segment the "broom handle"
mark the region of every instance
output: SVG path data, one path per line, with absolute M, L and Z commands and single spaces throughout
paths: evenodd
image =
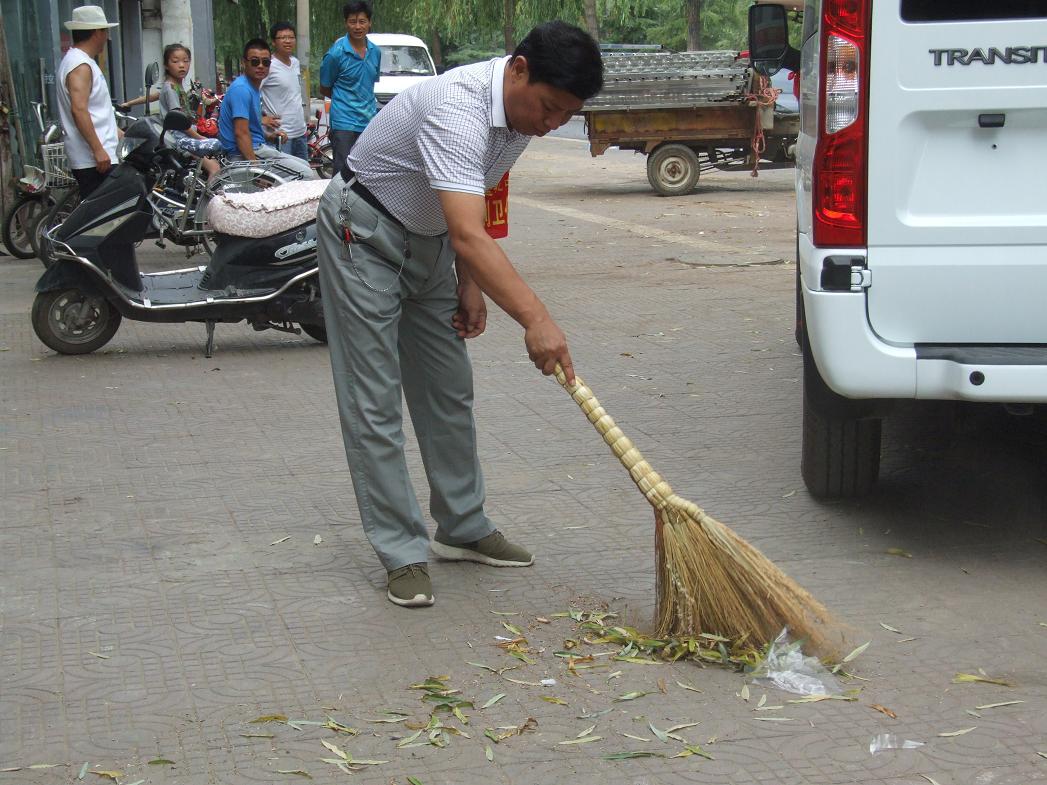
M 676 496 L 667 482 L 645 460 L 638 449 L 622 431 L 598 401 L 590 388 L 576 375 L 574 385 L 569 385 L 562 367 L 557 363 L 555 370 L 555 378 L 573 398 L 625 468 L 634 482 L 655 509 L 662 509 L 671 503 L 695 506 Z

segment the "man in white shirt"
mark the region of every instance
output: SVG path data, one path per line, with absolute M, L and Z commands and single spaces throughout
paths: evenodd
M 116 160 L 116 151 L 119 135 L 107 83 L 95 60 L 105 48 L 109 37 L 109 29 L 118 25 L 108 22 L 101 6 L 88 5 L 72 9 L 72 20 L 64 24 L 71 32 L 72 44 L 59 65 L 57 92 L 60 121 L 66 135 L 65 148 L 69 167 L 79 186 L 81 197 L 86 197 L 99 186 Z
M 472 411 L 474 379 L 464 340 L 483 334 L 488 320 L 484 294 L 522 325 L 527 355 L 542 372 L 551 375 L 558 363 L 573 382 L 574 372 L 564 333 L 485 228 L 485 190 L 495 187 L 533 138 L 565 124 L 602 85 L 602 61 L 597 43 L 584 31 L 561 22 L 549 22 L 533 29 L 510 57 L 464 66 L 404 90 L 369 123 L 321 200 L 317 218 L 318 261 L 332 368 L 346 452 L 363 528 L 388 574 L 387 599 L 407 608 L 434 604 L 427 554 L 499 567 L 528 567 L 534 560 L 529 550 L 508 540 L 488 517 Z M 408 476 L 403 446 L 401 394 L 406 398 L 430 488 L 430 512 L 437 525 L 432 542 Z
M 279 146 L 281 151 L 307 161 L 309 157 L 306 135 L 307 131 L 302 98 L 300 61 L 292 55 L 296 48 L 296 30 L 289 22 L 278 22 L 271 27 L 270 35 L 273 45 L 272 53 L 273 57 L 268 75 L 262 82 L 260 91 L 265 114 L 279 121 L 279 133 L 283 138 Z

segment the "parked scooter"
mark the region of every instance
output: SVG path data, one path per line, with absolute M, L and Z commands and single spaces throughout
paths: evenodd
M 7 213 L 3 216 L 2 229 L 2 241 L 9 252 L 17 258 L 28 259 L 34 257 L 33 235 L 38 221 L 52 209 L 56 201 L 51 187 L 65 181 L 67 174 L 58 170 L 50 171 L 29 165 L 24 165 L 24 175 L 17 183 L 18 194 Z M 54 159 L 48 154 L 60 145 L 61 131 L 56 123 L 45 123 L 42 103 L 31 102 L 39 131 L 38 148 L 46 166 L 53 164 Z
M 2 241 L 9 253 L 18 259 L 30 259 L 35 255 L 32 243 L 32 233 L 36 226 L 37 221 L 53 207 L 53 199 L 50 195 L 45 173 L 42 169 L 29 165 L 24 165 L 24 175 L 17 183 L 18 194 L 3 219 L 2 230 Z
M 140 273 L 134 249 L 152 228 L 155 214 L 150 196 L 158 176 L 173 153 L 161 141 L 164 129 L 145 117 L 126 130 L 122 160 L 108 178 L 59 225 L 47 234 L 57 260 L 39 280 L 31 317 L 34 330 L 44 344 L 62 354 L 87 354 L 105 345 L 115 334 L 123 318 L 148 322 L 203 322 L 207 328 L 206 357 L 213 355 L 215 323 L 247 320 L 255 330 L 273 329 L 298 334 L 302 331 L 319 341 L 326 341 L 317 271 L 315 218 L 262 239 L 215 234 L 215 249 L 209 265 L 152 274 Z

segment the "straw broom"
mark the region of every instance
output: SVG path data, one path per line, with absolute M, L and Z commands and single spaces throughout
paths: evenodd
M 712 633 L 758 645 L 769 643 L 787 626 L 793 638 L 806 639 L 808 649 L 825 654 L 837 652 L 832 639 L 837 628 L 826 608 L 744 539 L 691 502 L 676 495 L 669 485 L 646 461 L 579 377 L 570 386 L 561 367 L 557 365 L 555 377 L 587 416 L 655 510 L 658 637 L 682 637 Z

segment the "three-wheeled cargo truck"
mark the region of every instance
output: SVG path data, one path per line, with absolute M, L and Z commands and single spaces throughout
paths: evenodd
M 701 173 L 710 170 L 755 170 L 756 165 L 766 168 L 793 167 L 792 151 L 799 128 L 799 115 L 776 108 L 776 91 L 733 51 L 674 52 L 605 52 L 605 82 L 603 90 L 582 106 L 591 152 L 594 157 L 613 147 L 647 154 L 647 172 L 650 185 L 661 195 L 683 195 L 693 190 Z

